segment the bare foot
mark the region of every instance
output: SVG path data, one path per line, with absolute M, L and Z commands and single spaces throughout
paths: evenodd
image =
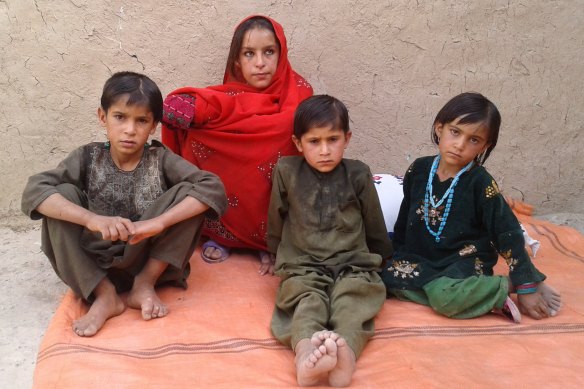
M 207 247 L 203 252 L 204 256 L 205 256 L 214 260 L 218 260 L 221 259 L 224 254 L 220 249 L 213 247 Z
M 534 293 L 520 294 L 517 295 L 519 309 L 526 315 L 537 320 L 552 316 L 555 316 L 561 307 L 561 298 L 560 293 L 543 282 L 539 282 L 537 289 Z
M 329 338 L 324 339 L 320 345 L 313 344 L 319 341 L 314 336 L 310 339 L 303 339 L 296 345 L 296 356 L 297 382 L 299 386 L 311 386 L 315 385 L 330 371 L 334 368 L 337 363 L 337 347 L 336 342 Z
M 549 315 L 553 317 L 557 315 L 561 307 L 561 297 L 560 293 L 550 286 L 542 282 L 538 284 L 538 289 L 536 293 L 540 293 L 542 297 L 546 302 L 549 308 Z
M 127 300 L 128 306 L 135 309 L 141 309 L 142 316 L 144 320 L 149 320 L 155 318 L 160 318 L 166 316 L 168 313 L 168 308 L 160 299 L 155 292 L 153 285 L 141 282 L 136 277 L 132 289 L 129 293 Z
M 356 362 L 356 358 L 354 352 L 348 345 L 345 339 L 335 333 L 336 337 L 337 353 L 337 363 L 333 370 L 330 371 L 329 376 L 329 385 L 335 387 L 345 387 L 350 385 L 353 373 L 354 373 Z
M 94 291 L 96 297 L 89 310 L 84 316 L 73 322 L 72 327 L 73 331 L 79 336 L 88 337 L 95 335 L 109 318 L 119 315 L 124 311 L 125 307 L 123 302 L 118 296 L 114 287 L 108 279 L 103 279 Z
M 276 259 L 275 255 L 269 252 L 259 250 L 259 256 L 261 264 L 257 272 L 262 275 L 270 274 L 268 275 L 274 275 L 274 268 Z

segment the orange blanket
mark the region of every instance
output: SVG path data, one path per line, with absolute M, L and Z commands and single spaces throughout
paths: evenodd
M 94 338 L 80 338 L 71 331 L 71 321 L 85 312 L 86 307 L 69 292 L 65 297 L 49 327 L 40 348 L 34 378 L 34 388 L 160 388 L 167 387 L 258 388 L 295 387 L 293 353 L 271 337 L 269 327 L 278 279 L 256 275 L 257 261 L 250 256 L 236 255 L 222 264 L 204 264 L 197 251 L 191 260 L 193 268 L 187 291 L 172 288 L 162 289 L 160 295 L 170 308 L 169 317 L 144 322 L 138 311 L 130 309 L 109 321 Z M 352 384 L 352 388 L 405 387 L 527 387 L 531 386 L 584 387 L 584 236 L 571 228 L 558 226 L 520 214 L 520 219 L 532 237 L 541 241 L 542 246 L 533 262 L 548 276 L 548 282 L 562 292 L 563 306 L 558 316 L 540 321 L 524 318 L 520 326 L 494 314 L 471 320 L 454 320 L 439 316 L 426 307 L 393 299 L 388 300 L 376 320 L 376 333 L 359 359 Z

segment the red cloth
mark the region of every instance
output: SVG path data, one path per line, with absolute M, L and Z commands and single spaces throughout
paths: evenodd
M 261 91 L 233 79 L 226 68 L 223 84 L 206 88 L 184 87 L 171 92 L 164 101 L 164 112 L 162 130 L 162 142 L 172 150 L 200 168 L 217 174 L 225 184 L 229 205 L 228 210 L 220 221 L 208 221 L 203 233 L 219 243 L 229 247 L 242 247 L 266 250 L 267 212 L 271 187 L 271 175 L 273 167 L 281 156 L 294 155 L 298 153 L 292 141 L 294 111 L 301 101 L 312 95 L 312 86 L 292 69 L 287 56 L 287 44 L 282 26 L 273 20 L 266 17 L 273 25 L 280 47 L 278 66 L 271 85 Z

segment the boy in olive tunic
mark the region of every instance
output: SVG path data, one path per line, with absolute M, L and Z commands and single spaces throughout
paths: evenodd
M 383 304 L 386 291 L 378 274 L 382 261 L 393 254 L 371 173 L 367 165 L 355 160 L 342 159 L 351 136 L 347 109 L 341 102 L 331 96 L 321 95 L 309 98 L 299 105 L 295 115 L 293 140 L 303 156 L 281 157 L 273 172 L 273 186 L 268 219 L 268 246 L 276 256 L 275 270 L 281 280 L 271 325 L 272 333 L 283 343 L 292 347 L 296 354 L 297 381 L 300 386 L 311 386 L 326 378 L 331 386 L 346 386 L 350 384 L 356 361 L 374 329 L 374 318 Z
M 91 303 L 89 312 L 73 323 L 73 329 L 78 336 L 93 336 L 110 317 L 121 314 L 125 306 L 117 292 L 130 290 L 127 300 L 128 307 L 140 309 L 145 320 L 165 316 L 168 310 L 155 293 L 155 285 L 166 282 L 185 287 L 189 269 L 188 262 L 200 237 L 200 228 L 205 216 L 217 217 L 227 208 L 223 185 L 216 175 L 200 170 L 154 141 L 149 146 L 146 142 L 162 118 L 162 96 L 156 84 L 144 75 L 129 72 L 115 73 L 105 84 L 98 113 L 99 120 L 107 133 L 108 143 L 94 142 L 76 149 L 55 168 L 30 177 L 22 198 L 22 211 L 33 219 L 43 218 L 42 247 L 58 276 L 79 296 Z

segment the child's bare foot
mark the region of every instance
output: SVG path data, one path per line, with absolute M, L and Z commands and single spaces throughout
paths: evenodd
M 542 297 L 546 302 L 549 308 L 549 315 L 553 317 L 557 315 L 561 307 L 561 296 L 559 292 L 550 286 L 542 282 L 538 285 L 538 289 L 536 293 L 540 293 Z
M 353 373 L 354 373 L 356 362 L 356 358 L 354 352 L 348 345 L 345 339 L 339 336 L 335 333 L 336 337 L 337 353 L 337 365 L 329 372 L 329 385 L 336 387 L 345 387 L 350 385 Z
M 276 259 L 275 255 L 269 252 L 259 250 L 259 256 L 261 264 L 257 272 L 262 275 L 270 274 L 268 275 L 274 275 L 274 268 Z
M 128 306 L 135 309 L 141 309 L 142 316 L 144 320 L 149 320 L 155 318 L 160 318 L 166 316 L 168 313 L 168 308 L 160 299 L 155 292 L 154 286 L 146 283 L 139 282 L 136 277 L 133 287 L 128 296 L 127 301 Z
M 561 298 L 560 293 L 543 282 L 539 282 L 536 292 L 527 294 L 518 294 L 517 297 L 521 312 L 529 316 L 534 319 L 540 319 L 552 316 L 555 316 L 561 307 Z
M 89 337 L 95 335 L 102 327 L 107 319 L 121 314 L 125 308 L 124 304 L 117 294 L 114 286 L 107 279 L 103 279 L 94 291 L 95 296 L 95 300 L 90 307 L 89 311 L 83 316 L 73 322 L 72 329 L 78 336 Z
M 335 341 L 329 338 L 324 339 L 319 346 L 314 344 L 321 341 L 313 335 L 311 339 L 303 339 L 296 345 L 296 354 L 297 382 L 299 386 L 311 386 L 315 385 L 330 371 L 337 365 L 337 346 Z

